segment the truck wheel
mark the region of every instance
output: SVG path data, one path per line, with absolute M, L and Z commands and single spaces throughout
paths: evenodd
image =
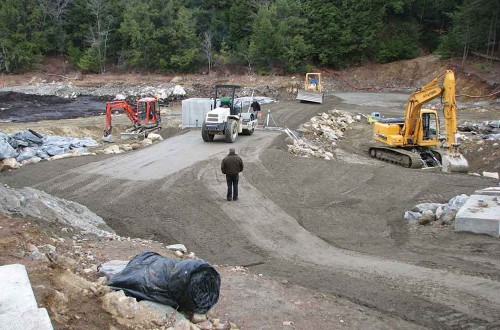
M 214 134 L 209 134 L 209 132 L 206 128 L 204 124 L 201 131 L 201 132 L 203 140 L 206 142 L 212 142 L 214 139 Z
M 225 141 L 229 143 L 233 143 L 237 140 L 238 134 L 237 128 L 237 124 L 235 120 L 228 120 L 226 124 L 226 129 L 224 134 L 225 136 Z

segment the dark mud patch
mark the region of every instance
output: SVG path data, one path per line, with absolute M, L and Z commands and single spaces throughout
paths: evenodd
M 36 122 L 44 120 L 54 120 L 93 116 L 105 113 L 106 100 L 99 97 L 89 96 L 79 96 L 75 98 L 64 98 L 52 95 L 37 95 L 12 92 L 0 92 L 0 122 Z

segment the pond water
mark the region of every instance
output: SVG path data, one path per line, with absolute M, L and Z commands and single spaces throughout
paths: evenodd
M 73 118 L 93 116 L 105 113 L 106 101 L 100 98 L 92 96 L 79 96 L 75 98 L 63 98 L 55 96 L 26 94 L 13 92 L 0 92 L 0 122 L 34 122 L 46 120 L 68 119 Z

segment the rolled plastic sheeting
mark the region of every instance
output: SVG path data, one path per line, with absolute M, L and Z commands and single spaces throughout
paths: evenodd
M 220 288 L 220 275 L 210 264 L 200 259 L 175 260 L 166 258 L 154 252 L 146 251 L 133 258 L 121 272 L 108 276 L 108 285 L 115 290 L 122 290 L 128 295 L 141 300 L 148 300 L 171 306 L 180 310 L 198 313 L 206 313 L 218 301 Z

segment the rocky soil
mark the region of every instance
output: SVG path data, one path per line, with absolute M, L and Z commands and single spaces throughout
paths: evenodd
M 141 251 L 154 251 L 170 259 L 196 258 L 195 253 L 178 248 L 179 244 L 170 246 L 154 241 L 116 235 L 98 216 L 80 204 L 51 196 L 41 191 L 29 188 L 18 190 L 5 186 L 0 186 L 0 265 L 18 263 L 26 265 L 36 298 L 39 306 L 47 309 L 55 329 L 166 329 L 170 330 L 227 329 L 274 329 L 278 328 L 307 329 L 313 317 L 321 328 L 365 327 L 390 328 L 404 327 L 410 329 L 419 329 L 397 318 L 386 317 L 367 307 L 362 308 L 347 300 L 325 294 L 319 294 L 293 284 L 286 280 L 275 280 L 261 274 L 252 274 L 246 267 L 214 265 L 223 280 L 219 300 L 213 309 L 206 314 L 182 313 L 168 306 L 126 297 L 122 291 L 114 291 L 106 286 L 106 278 L 99 275 L 100 268 L 114 260 L 129 260 Z M 277 304 L 283 305 L 279 308 L 271 307 Z

